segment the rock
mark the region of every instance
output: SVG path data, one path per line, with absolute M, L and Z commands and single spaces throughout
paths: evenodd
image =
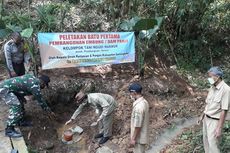
M 117 144 L 119 140 L 117 139 L 113 139 L 112 142 L 116 144 Z
M 113 153 L 113 151 L 109 148 L 107 146 L 103 146 L 103 147 L 98 148 L 96 152 L 97 153 Z
M 50 150 L 54 148 L 54 144 L 52 142 L 46 141 L 45 140 L 43 147 L 42 146 L 43 150 Z
M 123 139 L 121 143 L 122 145 L 126 145 L 127 143 L 126 139 Z
M 197 98 L 196 96 L 197 100 L 202 100 L 202 98 L 203 97 L 199 96 Z
M 83 129 L 79 126 L 75 126 L 77 127 L 71 128 L 71 129 L 73 133 L 77 133 L 82 134 L 83 133 Z
M 171 67 L 170 65 L 170 69 L 175 70 L 177 69 L 177 66 L 176 65 L 172 65 Z

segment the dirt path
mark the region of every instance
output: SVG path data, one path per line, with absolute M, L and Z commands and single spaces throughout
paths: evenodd
M 198 118 L 196 117 L 192 118 L 188 118 L 190 119 L 182 118 L 183 119 L 178 118 L 173 120 L 171 124 L 172 124 L 170 128 L 167 128 L 163 130 L 163 131 L 150 146 L 150 149 L 145 153 L 159 153 L 163 149 L 172 143 L 173 140 L 177 138 L 177 136 L 183 132 L 184 128 L 187 128 L 192 126 L 196 124 Z

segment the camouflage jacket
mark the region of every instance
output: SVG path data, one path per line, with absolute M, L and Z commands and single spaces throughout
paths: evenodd
M 49 110 L 50 109 L 47 104 L 43 97 L 42 96 L 40 87 L 40 83 L 39 79 L 34 76 L 31 74 L 27 74 L 25 75 L 9 79 L 4 81 L 0 83 L 0 89 L 3 88 L 8 89 L 8 92 L 11 92 L 21 96 L 26 96 L 33 95 L 36 100 L 37 100 L 39 105 L 45 110 Z

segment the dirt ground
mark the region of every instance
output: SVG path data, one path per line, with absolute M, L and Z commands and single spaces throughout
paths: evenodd
M 97 142 L 93 138 L 97 131 L 97 129 L 89 126 L 96 118 L 94 110 L 88 108 L 80 114 L 75 124 L 83 128 L 85 132 L 80 136 L 82 141 L 69 145 L 63 144 L 61 140 L 63 131 L 69 127 L 64 127 L 64 123 L 69 119 L 77 107 L 77 106 L 74 102 L 74 96 L 80 88 L 81 85 L 75 88 L 74 84 L 84 84 L 84 81 L 91 80 L 96 84 L 95 92 L 100 92 L 110 94 L 115 97 L 119 105 L 115 115 L 113 133 L 113 137 L 106 145 L 110 147 L 114 152 L 121 153 L 130 151 L 127 146 L 129 142 L 130 124 L 130 117 L 132 108 L 132 104 L 127 89 L 130 83 L 136 81 L 143 85 L 143 94 L 150 104 L 150 116 L 151 142 L 153 142 L 162 129 L 170 125 L 171 119 L 178 117 L 188 117 L 193 116 L 199 112 L 202 98 L 198 99 L 190 96 L 190 87 L 183 78 L 181 78 L 174 72 L 168 69 L 163 65 L 153 65 L 146 67 L 146 74 L 144 78 L 138 78 L 137 76 L 136 65 L 130 64 L 125 64 L 121 65 L 114 65 L 108 68 L 109 71 L 104 73 L 103 69 L 96 70 L 101 74 L 85 73 L 88 72 L 94 71 L 94 68 L 78 69 L 74 68 L 43 71 L 42 73 L 49 75 L 51 78 L 51 82 L 50 89 L 44 91 L 43 94 L 50 106 L 57 116 L 56 120 L 50 120 L 47 116 L 36 103 L 35 101 L 29 101 L 25 104 L 26 110 L 26 118 L 34 123 L 32 127 L 22 127 L 21 130 L 24 136 L 24 138 L 29 148 L 30 152 L 41 153 L 47 152 L 52 153 L 95 152 L 95 149 L 99 147 Z M 0 80 L 3 80 L 7 78 L 7 72 L 3 65 L 0 65 Z M 194 100 L 195 99 L 196 105 L 194 105 Z
M 43 92 L 52 110 L 56 113 L 57 117 L 55 120 L 50 120 L 47 116 L 34 101 L 28 101 L 26 105 L 26 118 L 34 123 L 32 127 L 22 127 L 21 130 L 23 132 L 24 138 L 31 152 L 65 153 L 80 152 L 95 152 L 95 149 L 99 147 L 97 142 L 93 138 L 97 131 L 97 129 L 89 126 L 96 118 L 94 111 L 90 108 L 86 108 L 77 119 L 75 124 L 81 127 L 85 130 L 81 136 L 81 141 L 70 145 L 63 144 L 61 140 L 63 130 L 69 127 L 64 127 L 64 123 L 69 119 L 77 107 L 77 106 L 74 102 L 73 98 L 79 89 L 71 90 L 73 83 L 82 83 L 82 81 L 93 80 L 96 85 L 95 92 L 101 92 L 110 94 L 115 97 L 119 104 L 114 121 L 113 136 L 109 142 L 104 145 L 109 146 L 114 152 L 121 153 L 129 152 L 128 148 L 130 128 L 130 117 L 132 108 L 132 104 L 127 90 L 129 83 L 136 81 L 143 85 L 143 94 L 149 103 L 150 105 L 150 127 L 151 131 L 150 138 L 152 143 L 162 130 L 170 125 L 172 119 L 182 117 L 189 117 L 198 115 L 202 109 L 204 96 L 204 92 L 198 92 L 194 91 L 195 95 L 190 95 L 190 86 L 174 72 L 166 71 L 159 69 L 159 75 L 146 75 L 145 78 L 138 78 L 134 66 L 129 64 L 124 65 L 118 65 L 112 66 L 112 71 L 102 77 L 102 76 L 98 74 L 80 73 L 73 68 L 67 69 L 59 69 L 41 72 L 51 76 L 51 88 Z M 1 75 L 1 79 L 3 79 L 5 75 Z

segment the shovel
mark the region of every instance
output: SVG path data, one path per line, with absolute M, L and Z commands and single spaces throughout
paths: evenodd
M 17 149 L 13 149 L 12 148 L 11 153 L 19 153 Z

